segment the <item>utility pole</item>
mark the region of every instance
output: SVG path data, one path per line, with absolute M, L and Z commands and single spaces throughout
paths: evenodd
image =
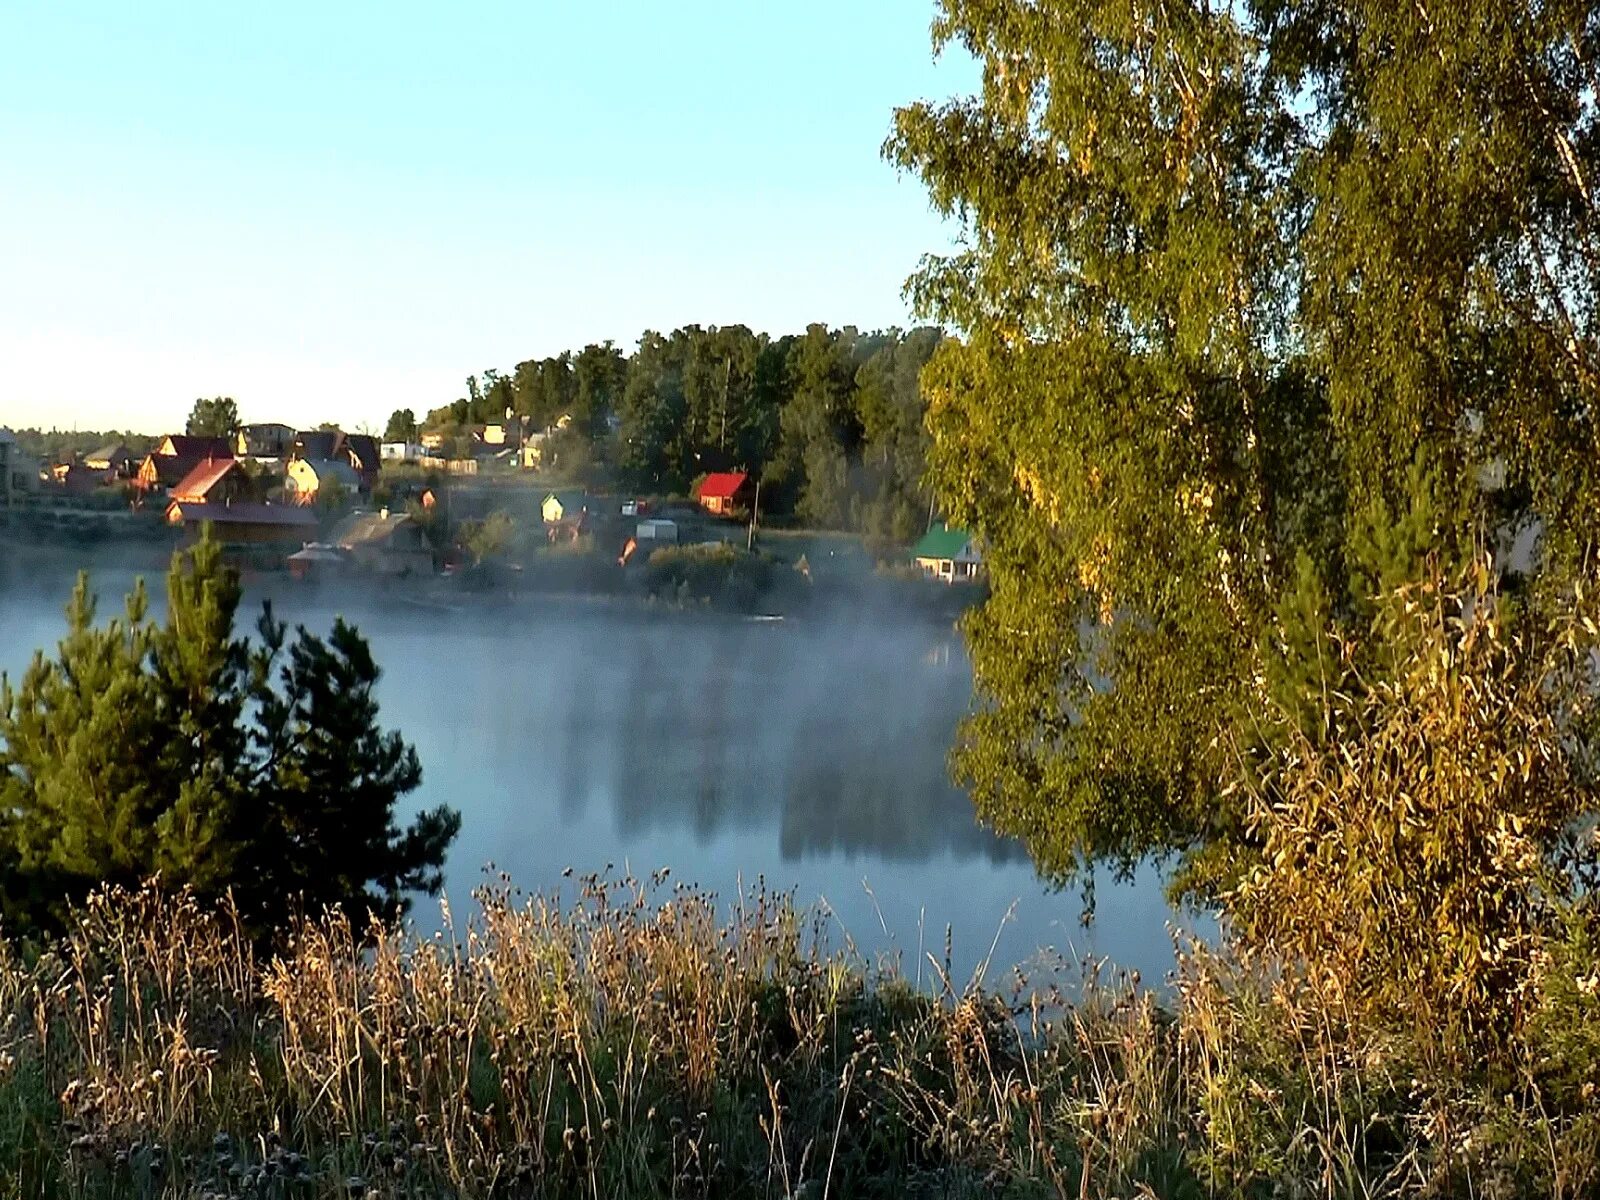
M 725 454 L 726 426 L 728 398 L 731 370 L 731 356 L 725 359 L 724 385 L 722 392 L 721 421 L 721 431 L 719 437 L 719 451 Z
M 753 544 L 759 508 L 760 479 L 758 478 L 756 486 L 755 496 L 747 536 L 747 552 L 753 552 Z

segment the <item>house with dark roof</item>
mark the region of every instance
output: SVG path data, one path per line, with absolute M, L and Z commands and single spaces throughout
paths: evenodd
M 329 536 L 328 542 L 347 555 L 351 564 L 358 568 L 386 575 L 427 574 L 433 569 L 433 555 L 425 539 L 423 528 L 411 515 L 384 508 L 376 512 L 355 512 L 338 525 Z
M 325 497 L 330 485 L 335 484 L 348 497 L 353 498 L 365 491 L 361 478 L 345 458 L 317 459 L 295 458 L 288 465 L 285 482 L 285 496 L 291 503 L 303 506 L 316 502 L 320 495 Z
M 711 514 L 725 516 L 749 505 L 752 485 L 748 474 L 744 472 L 717 472 L 706 475 L 696 490 L 694 497 L 702 509 Z
M 344 462 L 357 474 L 362 492 L 369 492 L 376 481 L 382 464 L 381 445 L 375 437 L 362 434 L 347 434 L 338 430 L 301 431 L 295 436 L 290 451 L 290 459 L 320 462 Z
M 983 567 L 982 556 L 972 537 L 964 530 L 948 528 L 944 523 L 934 525 L 914 547 L 912 553 L 915 563 L 930 576 L 947 583 L 970 582 L 980 577 Z
M 104 475 L 108 480 L 130 478 L 135 468 L 135 459 L 124 443 L 116 442 L 102 447 L 83 457 L 82 466 Z
M 255 423 L 240 426 L 234 436 L 234 450 L 237 456 L 272 462 L 280 460 L 290 452 L 297 433 L 293 427 L 279 423 Z
M 152 452 L 155 456 L 200 458 L 204 457 L 225 458 L 233 457 L 232 444 L 227 437 L 167 435 L 155 446 Z
M 310 510 L 289 505 L 247 502 L 233 503 L 172 500 L 166 510 L 166 522 L 196 534 L 204 524 L 211 524 L 216 538 L 224 544 L 262 544 L 287 545 L 300 543 L 317 529 L 317 518 Z

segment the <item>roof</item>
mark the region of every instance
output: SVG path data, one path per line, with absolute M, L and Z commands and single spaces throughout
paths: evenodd
M 355 513 L 340 523 L 328 537 L 331 543 L 346 549 L 353 549 L 359 546 L 380 544 L 387 541 L 400 529 L 413 524 L 413 518 L 407 513 L 379 513 Z
M 242 470 L 237 460 L 230 458 L 212 458 L 201 461 L 170 490 L 173 500 L 203 501 L 212 489 L 234 470 Z
M 158 446 L 170 443 L 172 448 L 172 456 L 183 457 L 203 458 L 208 455 L 219 458 L 232 458 L 233 452 L 229 440 L 225 437 L 194 436 L 186 435 L 168 435 Z
M 168 505 L 168 516 L 176 509 L 185 522 L 211 522 L 219 524 L 243 524 L 276 525 L 286 527 L 314 527 L 317 523 L 317 516 L 308 509 L 296 506 L 259 503 L 229 504 L 175 501 Z
M 366 471 L 378 471 L 381 465 L 381 454 L 378 439 L 370 435 L 358 434 L 352 434 L 344 436 L 344 443 L 353 457 L 357 460 L 358 469 Z
M 291 426 L 276 422 L 247 423 L 239 426 L 239 432 L 249 435 L 258 435 L 268 433 L 285 433 L 292 434 L 297 431 Z
M 293 450 L 298 457 L 309 460 L 328 460 L 333 458 L 338 450 L 343 434 L 338 431 L 303 431 L 296 434 L 293 443 Z
M 119 442 L 104 446 L 85 456 L 83 461 L 86 465 L 93 466 L 97 464 L 104 464 L 108 466 L 125 461 L 130 457 L 127 447 L 124 443 Z
M 718 472 L 709 474 L 705 477 L 696 493 L 698 499 L 714 498 L 733 499 L 748 481 L 748 474 L 744 472 Z
M 208 461 L 207 455 L 164 455 L 152 453 L 143 462 L 153 465 L 157 484 L 170 488 L 185 480 L 195 469 Z M 214 457 L 208 460 L 215 461 Z
M 933 526 L 916 545 L 913 550 L 913 557 L 920 559 L 955 559 L 961 556 L 971 543 L 971 535 L 963 530 L 949 528 L 941 522 Z
M 345 556 L 333 547 L 322 543 L 309 543 L 300 550 L 288 556 L 289 561 L 306 562 L 345 562 Z

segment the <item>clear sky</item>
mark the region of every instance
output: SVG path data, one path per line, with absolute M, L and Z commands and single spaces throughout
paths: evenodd
M 976 70 L 954 52 L 935 65 L 928 35 L 934 0 L 540 0 L 487 4 L 0 0 L 0 425 L 165 430 L 179 426 L 196 396 L 233 395 L 245 420 L 381 426 L 393 408 L 430 409 L 463 394 L 466 375 L 610 338 L 631 350 L 642 329 L 739 322 L 778 334 L 813 321 L 874 327 L 907 322 L 901 286 L 922 253 L 950 245 L 915 179 L 902 179 L 878 156 L 895 105 L 971 89 Z

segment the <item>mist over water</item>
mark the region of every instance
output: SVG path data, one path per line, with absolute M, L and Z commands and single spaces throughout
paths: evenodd
M 868 959 L 898 958 L 906 972 L 928 979 L 927 953 L 942 961 L 948 925 L 958 987 L 993 949 L 991 980 L 1039 955 L 1106 956 L 1155 982 L 1172 964 L 1168 909 L 1153 870 L 1122 886 L 1099 880 L 1095 922 L 1084 928 L 1078 892 L 1053 892 L 1038 880 L 1023 848 L 978 826 L 969 799 L 947 779 L 946 756 L 958 721 L 970 702 L 970 671 L 959 637 L 945 624 L 897 614 L 844 612 L 778 621 L 606 607 L 575 599 L 530 598 L 506 605 L 464 604 L 450 610 L 418 611 L 393 590 L 316 592 L 278 582 L 248 590 L 240 621 L 253 623 L 267 594 L 281 619 L 325 633 L 337 612 L 359 625 L 385 672 L 379 687 L 382 721 L 415 743 L 424 768 L 423 786 L 402 804 L 408 812 L 445 801 L 463 811 L 463 829 L 447 860 L 447 895 L 457 914 L 465 912 L 491 864 L 526 892 L 574 889 L 562 872 L 648 875 L 661 868 L 731 899 L 758 881 L 821 913 L 834 945 L 852 944 Z M 10 577 L 0 594 L 0 669 L 19 673 L 36 649 L 59 639 L 71 574 Z M 95 574 L 101 619 L 118 612 L 133 572 L 120 568 Z M 413 916 L 424 931 L 438 926 L 439 905 L 421 898 Z

